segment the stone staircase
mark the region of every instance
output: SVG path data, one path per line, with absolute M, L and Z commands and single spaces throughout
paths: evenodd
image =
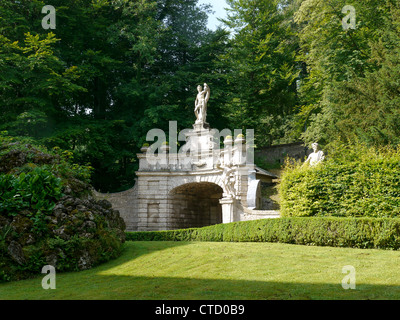
M 246 221 L 262 219 L 279 218 L 280 216 L 280 212 L 276 210 L 254 210 L 241 206 L 241 211 L 243 212 L 240 216 L 240 221 Z

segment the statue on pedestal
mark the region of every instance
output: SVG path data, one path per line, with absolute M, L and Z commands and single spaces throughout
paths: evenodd
M 204 91 L 201 85 L 200 84 L 197 88 L 198 92 L 195 102 L 195 107 L 194 112 L 196 116 L 196 124 L 202 124 L 206 123 L 207 109 L 207 104 L 209 100 L 210 96 L 210 89 L 206 83 L 204 83 Z

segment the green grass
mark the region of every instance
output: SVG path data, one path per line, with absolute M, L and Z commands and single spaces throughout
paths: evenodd
M 12 283 L 0 284 L 0 299 L 195 299 L 384 299 L 400 299 L 400 251 L 303 246 L 273 243 L 182 242 L 127 242 L 122 256 L 96 268 L 82 272 L 57 274 L 57 290 L 44 290 L 41 286 L 42 274 L 36 278 Z M 343 277 L 342 268 L 349 264 L 356 268 L 356 290 L 344 290 L 341 285 Z

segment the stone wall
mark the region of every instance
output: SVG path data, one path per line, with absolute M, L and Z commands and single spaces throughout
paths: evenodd
M 218 172 L 209 172 L 205 171 L 196 173 L 170 172 L 138 172 L 139 177 L 135 187 L 123 192 L 108 194 L 94 193 L 98 199 L 106 199 L 112 203 L 114 208 L 119 211 L 127 226 L 127 231 L 149 231 L 168 230 L 195 227 L 200 227 L 217 224 L 224 222 L 220 200 L 224 198 L 224 192 Z M 258 210 L 248 211 L 243 215 L 243 207 L 247 206 L 246 198 L 248 186 L 248 178 L 245 174 L 249 169 L 237 170 L 238 177 L 236 186 L 238 193 L 237 201 L 240 205 L 235 209 L 236 215 L 233 221 L 259 219 L 275 217 L 276 212 L 266 212 Z
M 137 231 L 149 231 L 168 230 L 168 219 L 169 215 L 168 204 L 168 199 L 165 194 L 168 194 L 168 176 L 164 174 L 157 175 L 153 174 L 143 176 L 139 176 L 138 185 L 138 208 L 136 213 L 138 217 Z
M 222 211 L 219 201 L 223 196 L 223 191 L 222 187 L 218 185 L 218 175 L 208 173 L 196 174 L 177 172 L 160 172 L 156 173 L 148 172 L 138 172 L 139 178 L 137 197 L 138 204 L 136 213 L 137 217 L 137 231 L 144 231 L 167 230 L 175 229 L 206 226 L 222 222 Z
M 256 161 L 259 159 L 267 163 L 273 164 L 278 163 L 283 164 L 287 156 L 288 156 L 297 160 L 303 160 L 308 154 L 308 150 L 303 143 L 292 143 L 290 144 L 284 144 L 268 147 L 261 148 L 255 151 L 255 155 Z
M 240 140 L 234 148 L 228 148 L 221 153 L 217 150 L 209 150 L 209 146 L 201 152 L 195 154 L 195 158 L 188 162 L 185 154 L 170 154 L 166 148 L 159 154 L 138 154 L 140 166 L 137 172 L 137 181 L 134 188 L 123 192 L 111 194 L 104 194 L 96 193 L 97 197 L 109 200 L 120 213 L 127 225 L 127 231 L 153 231 L 206 226 L 221 223 L 227 223 L 240 220 L 240 216 L 244 211 L 236 206 L 236 202 L 247 208 L 247 203 L 249 188 L 249 172 L 253 173 L 255 180 L 260 175 L 270 178 L 275 177 L 267 172 L 257 171 L 254 164 L 247 164 L 243 155 L 244 142 L 238 137 L 235 141 Z M 247 214 L 246 219 L 251 218 Z
M 114 208 L 120 212 L 120 216 L 124 219 L 126 225 L 127 231 L 136 231 L 138 227 L 138 203 L 137 199 L 138 193 L 137 184 L 132 188 L 123 192 L 115 193 L 111 193 L 105 194 L 94 191 L 94 194 L 97 199 L 105 199 L 111 202 Z

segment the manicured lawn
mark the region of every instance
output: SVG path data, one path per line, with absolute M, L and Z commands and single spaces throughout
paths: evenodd
M 0 299 L 7 299 L 400 299 L 400 251 L 350 249 L 346 248 L 316 247 L 269 243 L 226 243 L 196 242 L 127 242 L 124 253 L 120 258 L 90 270 L 74 273 L 57 274 L 57 290 L 44 290 L 41 286 L 42 275 L 34 279 L 0 285 Z M 343 290 L 341 283 L 343 277 L 342 268 L 348 264 L 356 268 L 356 290 Z

